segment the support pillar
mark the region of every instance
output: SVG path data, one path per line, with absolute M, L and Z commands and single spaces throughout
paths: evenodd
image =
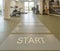
M 40 8 L 39 11 L 40 9 L 40 14 L 43 14 L 43 0 L 40 0 Z
M 47 13 L 48 15 L 49 13 L 49 0 L 46 0 L 46 5 L 47 9 L 46 7 Z
M 10 1 L 12 0 L 4 0 L 4 19 L 10 19 Z

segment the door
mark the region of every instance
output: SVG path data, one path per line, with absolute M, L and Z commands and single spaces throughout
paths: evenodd
M 24 2 L 25 13 L 26 12 L 32 11 L 32 7 L 34 7 L 34 2 Z

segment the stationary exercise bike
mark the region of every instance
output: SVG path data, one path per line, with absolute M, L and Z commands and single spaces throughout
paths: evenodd
M 14 17 L 15 16 L 22 14 L 21 13 L 21 12 L 15 9 L 15 11 L 14 9 L 12 13 Z
M 20 10 L 17 10 L 18 6 L 15 6 L 15 9 L 13 11 L 11 16 L 20 16 L 21 14 Z

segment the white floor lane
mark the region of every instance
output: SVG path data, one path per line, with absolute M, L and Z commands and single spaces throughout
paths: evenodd
M 60 50 L 60 41 L 52 34 L 51 33 L 45 25 L 40 21 L 39 22 L 39 18 L 38 20 L 36 16 L 33 16 L 33 14 L 28 13 L 30 14 L 26 14 L 22 17 L 21 18 L 20 22 L 14 29 L 4 42 L 1 44 L 0 49 L 1 50 Z
M 8 38 L 4 41 L 0 47 L 0 50 L 60 50 L 60 41 L 58 41 L 54 35 L 50 34 L 10 34 L 12 35 L 8 36 Z
M 21 18 L 20 22 L 12 32 L 12 33 L 16 33 L 14 34 L 19 33 L 17 34 L 22 33 L 51 33 L 48 29 L 36 16 L 34 17 L 35 16 L 31 13 L 27 14 L 26 14 Z

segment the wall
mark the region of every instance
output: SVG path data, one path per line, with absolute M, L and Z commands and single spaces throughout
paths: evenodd
M 16 10 L 19 10 L 19 8 L 23 8 L 23 12 L 24 10 L 24 2 L 17 1 L 17 2 L 13 0 L 12 0 L 10 4 L 10 6 L 14 7 L 17 6 L 18 6 L 18 9 Z M 12 13 L 15 8 L 10 8 L 11 13 L 10 11 L 11 15 Z
M 25 11 L 24 10 L 24 2 L 20 2 L 20 0 L 17 4 L 19 8 L 22 8 L 21 12 Z
M 10 3 L 10 13 L 11 15 L 13 11 L 16 4 L 14 0 L 12 0 Z M 11 9 L 11 7 L 12 7 L 12 8 Z
M 3 13 L 3 0 L 0 0 L 0 14 L 2 17 Z

